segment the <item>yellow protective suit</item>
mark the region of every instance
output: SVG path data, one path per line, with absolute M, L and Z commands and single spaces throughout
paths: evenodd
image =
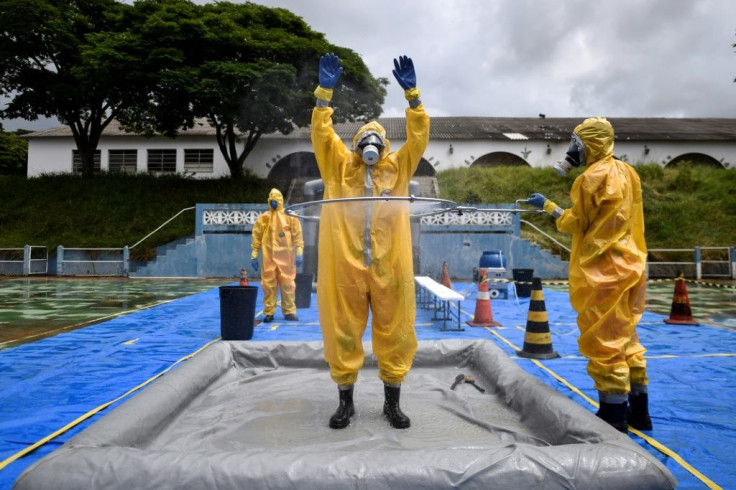
M 262 249 L 263 255 L 261 269 L 261 285 L 264 295 L 264 315 L 271 315 L 275 314 L 279 285 L 281 289 L 281 307 L 283 315 L 296 314 L 295 295 L 295 280 L 297 269 L 295 263 L 295 255 L 302 256 L 304 244 L 301 225 L 299 219 L 285 214 L 284 210 L 282 193 L 277 189 L 272 189 L 269 194 L 268 201 L 276 200 L 278 205 L 276 210 L 271 209 L 260 215 L 255 224 L 252 231 L 251 258 L 255 260 L 258 256 L 258 251 Z
M 588 372 L 595 382 L 595 389 L 602 393 L 625 394 L 630 391 L 630 384 L 647 385 L 645 349 L 639 342 L 636 327 L 644 311 L 646 282 L 645 267 L 647 252 L 644 235 L 644 222 L 641 186 L 639 176 L 631 166 L 613 158 L 614 132 L 609 122 L 602 118 L 589 118 L 573 130 L 585 144 L 587 155 L 587 168 L 574 182 L 570 195 L 572 206 L 555 221 L 558 231 L 572 234 L 572 246 L 569 270 L 569 283 L 571 303 L 577 313 L 580 336 L 578 341 L 581 354 L 588 358 Z M 557 205 L 547 200 L 545 210 L 551 213 Z
M 372 317 L 372 346 L 378 361 L 379 377 L 388 384 L 401 383 L 410 369 L 417 346 L 415 329 L 415 297 L 408 202 L 394 201 L 368 204 L 364 201 L 323 205 L 321 212 L 318 249 L 319 257 L 317 298 L 325 348 L 325 359 L 329 363 L 332 379 L 339 385 L 354 384 L 364 359 L 362 340 L 370 311 Z M 315 107 L 312 117 L 312 142 L 325 190 L 323 198 L 328 199 L 366 196 L 366 166 L 358 154 L 348 149 L 333 129 L 332 120 L 333 109 L 329 107 Z M 371 196 L 408 196 L 409 182 L 420 161 L 429 139 L 429 117 L 420 106 L 406 109 L 406 142 L 395 154 L 391 152 L 384 128 L 376 122 L 368 123 L 359 130 L 353 141 L 354 148 L 362 135 L 369 131 L 377 131 L 387 143 L 379 161 L 373 167 Z

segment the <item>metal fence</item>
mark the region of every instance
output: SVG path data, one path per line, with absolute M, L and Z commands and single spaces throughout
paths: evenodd
M 689 249 L 650 249 L 647 264 L 647 277 L 676 277 L 681 275 L 699 280 L 707 278 L 736 279 L 736 247 L 732 246 L 722 247 L 696 247 Z M 658 259 L 654 260 L 651 255 L 657 255 Z
M 672 278 L 682 276 L 699 280 L 706 278 L 736 280 L 736 247 L 731 246 L 667 249 L 650 249 L 646 267 L 647 278 Z M 128 277 L 130 270 L 130 247 L 114 248 L 67 248 L 59 245 L 56 256 L 56 276 L 117 276 Z M 25 245 L 24 247 L 0 248 L 0 275 L 11 276 L 45 275 L 49 273 L 49 263 L 48 248 L 44 246 Z M 229 220 L 224 224 L 204 223 L 213 228 L 232 227 Z M 193 208 L 187 208 L 179 212 L 175 217 Z M 198 221 L 197 225 L 198 229 L 206 226 Z M 257 211 L 250 210 L 249 218 L 251 213 L 257 216 Z M 532 225 L 522 219 L 523 224 Z M 159 229 L 168 223 L 171 219 L 165 223 Z M 563 244 L 557 244 L 566 249 Z
M 60 245 L 57 249 L 57 276 L 120 276 L 127 277 L 129 270 L 129 250 L 127 246 L 120 248 L 66 248 Z
M 46 246 L 39 246 L 25 245 L 24 247 L 14 248 L 0 248 L 0 275 L 17 276 L 26 276 L 36 274 L 48 274 L 48 250 Z

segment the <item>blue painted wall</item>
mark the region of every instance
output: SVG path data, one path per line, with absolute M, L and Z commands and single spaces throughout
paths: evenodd
M 507 264 L 507 278 L 511 278 L 513 268 L 533 268 L 536 276 L 546 279 L 567 278 L 568 263 L 520 237 L 519 215 L 514 213 L 512 222 L 501 225 L 478 224 L 464 225 L 421 224 L 417 221 L 412 225 L 416 274 L 440 278 L 443 262 L 447 261 L 451 279 L 468 280 L 473 277 L 473 268 L 478 266 L 483 251 L 499 250 L 504 254 Z M 232 277 L 237 278 L 242 267 L 247 268 L 251 277 L 259 276 L 250 266 L 251 236 L 252 226 L 258 216 L 266 210 L 266 204 L 198 204 L 196 208 L 195 237 L 160 248 L 157 259 L 142 266 L 131 268 L 131 277 Z M 316 250 L 317 224 L 313 222 L 303 222 L 305 238 L 305 272 L 315 272 L 318 261 Z M 507 205 L 483 205 L 488 208 L 514 207 Z
M 534 275 L 545 279 L 556 278 L 568 278 L 568 263 L 524 239 L 510 234 L 452 231 L 422 231 L 420 238 L 421 248 L 421 275 L 427 275 L 437 279 L 441 278 L 443 261 L 447 261 L 451 279 L 460 279 L 467 280 L 473 278 L 473 268 L 479 267 L 480 259 L 484 251 L 501 251 L 506 259 L 507 278 L 511 279 L 513 268 L 534 268 Z

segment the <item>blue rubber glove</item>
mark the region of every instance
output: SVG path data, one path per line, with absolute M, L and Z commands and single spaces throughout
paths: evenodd
M 296 267 L 300 269 L 303 263 L 303 255 L 297 255 L 295 261 Z
M 525 202 L 530 205 L 541 209 L 544 208 L 544 205 L 547 200 L 547 198 L 541 194 L 537 193 L 533 193 Z
M 394 76 L 399 84 L 405 91 L 416 87 L 416 75 L 412 59 L 406 56 L 400 56 L 398 60 L 394 58 L 394 64 L 395 68 L 393 71 Z
M 259 263 L 258 259 L 252 259 L 251 262 L 252 267 L 257 273 L 259 270 Z
M 339 60 L 338 56 L 332 53 L 324 54 L 320 59 L 319 68 L 319 86 L 326 89 L 333 89 L 337 83 L 344 69 L 339 64 Z

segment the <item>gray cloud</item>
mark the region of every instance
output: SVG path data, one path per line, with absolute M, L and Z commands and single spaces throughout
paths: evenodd
M 335 6 L 328 0 L 259 0 L 261 4 L 284 7 L 303 17 L 308 24 L 325 35 L 333 43 L 351 48 L 361 54 L 374 75 L 390 77 L 391 58 L 404 53 L 413 57 L 424 102 L 432 114 L 460 116 L 535 116 L 541 112 L 553 116 L 585 116 L 593 114 L 623 117 L 734 117 L 736 113 L 736 55 L 732 46 L 736 40 L 736 2 L 725 0 L 619 0 L 615 2 L 510 0 L 480 2 L 467 0 L 408 2 L 377 0 L 365 5 L 343 2 Z M 385 115 L 402 115 L 405 106 L 400 89 L 393 82 L 384 109 Z
M 402 116 L 407 104 L 391 73 L 393 58 L 403 54 L 413 57 L 423 101 L 432 116 L 509 116 L 533 117 L 542 112 L 553 118 L 598 115 L 617 117 L 736 117 L 736 54 L 732 46 L 736 41 L 736 3 L 732 0 L 625 0 L 592 2 L 583 0 L 427 0 L 419 1 L 375 0 L 368 2 L 321 0 L 255 0 L 261 4 L 288 9 L 303 18 L 314 29 L 325 34 L 330 43 L 350 48 L 361 55 L 374 76 L 387 77 L 391 82 L 384 106 L 384 116 Z

